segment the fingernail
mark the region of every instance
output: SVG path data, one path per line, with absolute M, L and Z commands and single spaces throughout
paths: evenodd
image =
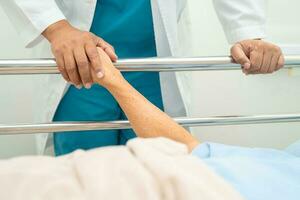
M 86 89 L 90 89 L 91 88 L 91 84 L 90 83 L 86 83 L 85 86 Z
M 98 72 L 97 74 L 97 78 L 101 78 L 100 79 L 105 75 L 101 72 Z
M 244 66 L 245 69 L 249 69 L 250 67 L 250 63 L 245 63 Z
M 81 83 L 80 85 L 78 85 L 74 86 L 78 89 L 81 89 L 82 87 Z

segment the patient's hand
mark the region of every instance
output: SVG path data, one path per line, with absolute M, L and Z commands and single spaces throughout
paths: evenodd
M 106 88 L 108 88 L 117 84 L 121 84 L 121 83 L 124 79 L 122 75 L 118 69 L 116 69 L 108 55 L 100 48 L 97 48 L 99 55 L 101 58 L 101 64 L 104 75 L 101 79 L 97 77 L 95 72 L 94 71 L 92 72 L 93 80 L 94 82 L 99 84 Z
M 179 125 L 167 115 L 150 102 L 141 94 L 135 89 L 124 79 L 119 70 L 114 67 L 110 59 L 107 55 L 102 49 L 98 49 L 99 55 L 101 58 L 101 63 L 104 76 L 100 79 L 96 77 L 95 72 L 92 74 L 94 82 L 98 83 L 106 88 L 114 97 L 126 115 L 130 122 L 137 136 L 146 138 L 153 137 L 165 137 L 182 143 L 187 145 L 190 151 L 199 143 L 188 131 Z

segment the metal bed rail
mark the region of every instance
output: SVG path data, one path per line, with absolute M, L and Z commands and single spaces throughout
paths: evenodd
M 121 71 L 195 71 L 231 70 L 237 70 L 241 68 L 239 64 L 234 64 L 232 58 L 227 56 L 228 57 L 173 58 L 156 58 L 134 59 L 125 59 L 117 61 L 114 65 Z M 0 125 L 0 135 L 19 134 L 45 133 L 52 132 L 78 131 L 81 130 L 96 130 L 119 129 L 126 129 L 130 128 L 130 123 L 127 121 L 109 121 L 105 122 L 66 122 L 54 123 L 32 124 L 26 124 Z M 300 122 L 300 114 L 287 114 L 283 115 L 264 115 L 242 116 L 228 116 L 204 118 L 173 118 L 176 122 L 184 126 L 206 126 L 229 125 L 255 124 L 272 123 Z M 18 60 L 0 59 L 0 75 L 51 74 L 58 74 L 59 72 L 54 59 L 36 59 Z M 285 67 L 287 68 L 300 67 L 300 55 L 285 55 Z
M 154 58 L 132 59 L 121 59 L 114 63 L 117 68 L 122 71 L 157 71 L 161 72 L 168 71 L 202 71 L 225 70 L 237 70 L 241 68 L 241 66 L 233 62 L 232 58 L 228 56 L 222 57 L 202 57 L 180 58 L 171 57 L 169 58 Z M 54 59 L 0 59 L 0 75 L 35 74 L 58 74 L 59 72 Z M 300 67 L 300 55 L 285 55 L 285 68 Z
M 129 121 L 107 121 L 105 122 L 63 122 L 53 123 L 31 124 L 0 125 L 0 135 L 21 134 L 45 133 L 54 132 L 67 132 L 72 131 L 95 130 L 102 130 L 123 129 L 127 129 L 131 128 Z M 176 122 L 183 126 L 195 127 L 198 126 L 214 126 L 237 125 L 256 124 L 277 123 L 296 122 L 300 122 L 300 114 L 281 114 L 279 115 L 263 115 L 241 116 L 227 116 L 204 118 L 173 118 Z

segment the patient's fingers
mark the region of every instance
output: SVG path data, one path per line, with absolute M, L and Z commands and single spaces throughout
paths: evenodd
M 111 60 L 115 62 L 118 58 L 118 57 L 115 52 L 114 47 L 105 41 L 101 38 L 97 37 L 99 38 L 96 38 L 96 40 L 97 46 L 102 48 L 107 54 L 110 58 Z
M 99 54 L 99 56 L 101 59 L 102 64 L 101 62 L 102 66 L 103 64 L 103 68 L 113 67 L 113 66 L 112 62 L 110 58 L 107 54 L 102 48 L 97 47 L 98 52 Z

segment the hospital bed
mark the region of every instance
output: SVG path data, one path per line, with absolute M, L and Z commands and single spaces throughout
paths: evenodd
M 241 66 L 234 63 L 231 57 L 195 57 L 191 58 L 156 58 L 134 59 L 122 59 L 113 64 L 121 71 L 136 71 L 151 72 L 155 71 L 159 72 L 174 71 L 203 71 L 226 70 L 239 70 Z M 0 122 L 0 135 L 21 134 L 43 133 L 54 132 L 62 132 L 86 130 L 130 129 L 130 123 L 125 120 L 123 121 L 88 122 L 62 122 L 34 124 L 11 124 L 7 125 Z M 267 115 L 235 116 L 224 116 L 201 118 L 174 118 L 174 120 L 183 126 L 191 127 L 194 126 L 206 126 L 229 125 L 257 124 L 270 123 L 300 122 L 300 113 L 289 114 Z M 58 74 L 59 72 L 56 66 L 54 59 L 14 59 L 10 60 L 6 59 L 0 59 L 0 75 L 15 75 L 38 74 Z M 285 55 L 285 68 L 300 68 L 300 55 Z
M 68 182 L 63 182 L 57 181 L 58 177 L 68 181 L 70 177 L 65 177 L 66 173 L 65 167 L 69 165 L 72 170 L 78 169 L 75 174 L 84 174 L 79 180 L 89 180 L 80 182 L 80 186 L 84 185 L 89 194 L 95 194 L 91 188 L 96 188 L 100 196 L 104 199 L 106 193 L 111 198 L 112 191 L 107 188 L 115 189 L 116 186 L 115 181 L 121 180 L 118 191 L 126 191 L 125 187 L 129 186 L 128 192 L 132 189 L 138 189 L 139 191 L 133 194 L 142 194 L 144 198 L 146 191 L 140 191 L 140 186 L 145 184 L 145 179 L 140 180 L 144 183 L 137 187 L 130 188 L 131 184 L 127 184 L 133 179 L 134 175 L 140 179 L 139 173 L 133 172 L 129 169 L 136 169 L 136 162 L 134 167 L 123 165 L 127 163 L 116 164 L 115 160 L 119 161 L 122 159 L 109 159 L 104 162 L 90 150 L 90 158 L 95 160 L 88 160 L 64 164 L 58 159 L 51 160 L 51 158 L 41 157 L 22 158 L 8 161 L 0 166 L 2 171 L 2 176 L 8 179 L 2 179 L 2 186 L 9 188 L 14 188 L 14 193 L 21 195 L 38 196 L 40 191 L 48 190 L 49 185 L 60 183 L 59 188 L 66 186 Z M 162 159 L 157 161 L 159 167 L 155 174 L 161 172 L 161 176 L 169 180 L 178 180 L 175 185 L 176 192 L 166 188 L 173 194 L 178 194 L 178 189 L 182 189 L 184 199 L 186 194 L 185 187 L 192 194 L 190 199 L 209 199 L 208 196 L 213 194 L 214 199 L 233 199 L 240 200 L 242 199 L 231 186 L 224 182 L 217 176 L 205 165 L 198 165 L 203 160 L 197 159 L 197 163 L 188 156 L 184 161 L 176 162 L 176 168 L 170 168 L 174 163 L 165 163 L 173 159 L 154 154 L 162 152 L 150 149 L 148 152 L 144 150 L 144 155 L 140 158 L 149 158 L 149 151 L 153 157 L 148 164 L 145 171 L 153 168 L 149 167 L 155 164 L 154 159 L 160 158 Z M 234 63 L 230 57 L 204 57 L 200 58 L 164 58 L 132 59 L 120 60 L 114 65 L 122 71 L 157 71 L 161 72 L 168 71 L 203 71 L 226 70 L 240 70 L 240 66 Z M 88 130 L 126 129 L 130 128 L 130 123 L 126 121 L 86 122 L 63 122 L 35 124 L 15 124 L 5 125 L 0 122 L 0 135 L 23 134 L 77 131 Z M 184 126 L 206 126 L 229 125 L 257 124 L 270 123 L 300 122 L 300 113 L 289 113 L 291 114 L 268 115 L 234 116 L 224 116 L 200 118 L 174 118 L 175 121 Z M 35 59 L 33 60 L 0 60 L 0 75 L 49 74 L 59 74 L 54 59 Z M 298 56 L 286 56 L 286 68 L 300 68 L 300 55 Z M 124 175 L 124 179 L 113 178 L 114 181 L 109 182 L 114 175 L 113 172 L 121 169 L 111 169 L 116 166 L 123 166 L 123 169 L 129 170 L 117 175 Z M 34 193 L 24 189 L 22 182 L 26 179 L 26 186 L 33 186 Z M 71 193 L 58 189 L 56 195 L 64 196 Z M 149 193 L 154 194 L 153 190 L 157 187 L 153 186 L 146 189 Z M 101 187 L 106 190 L 98 190 L 100 184 L 99 180 L 106 183 Z M 177 154 L 181 146 L 174 150 L 173 145 L 171 149 Z M 84 153 L 79 152 L 72 158 L 77 158 Z M 94 182 L 98 187 L 92 187 L 88 183 Z M 105 165 L 109 166 L 106 171 L 100 169 Z M 184 167 L 192 167 L 178 169 L 178 165 L 183 164 Z M 97 153 L 111 153 L 107 148 L 105 151 Z M 141 155 L 140 150 L 132 154 Z M 168 186 L 165 179 L 160 182 Z M 7 174 L 14 174 L 14 176 L 9 175 L 5 176 L 5 172 L 10 172 Z M 50 175 L 55 168 L 55 176 Z M 117 155 L 122 156 L 116 147 Z M 95 178 L 93 179 L 81 179 L 83 177 Z M 124 146 L 121 152 L 126 152 Z M 36 159 L 43 159 L 43 163 Z M 130 180 L 126 175 L 130 173 Z M 111 188 L 108 183 L 114 184 Z M 8 190 L 0 193 L 6 192 L 11 195 Z M 136 147 L 145 145 L 139 145 L 137 142 Z M 60 166 L 63 166 L 63 170 L 60 170 Z M 75 181 L 69 181 L 74 185 Z M 78 191 L 71 188 L 70 191 Z M 105 158 L 112 156 L 101 156 Z M 143 160 L 143 167 L 145 164 L 145 160 Z M 14 171 L 11 166 L 16 167 Z M 47 171 L 49 165 L 51 170 Z M 8 166 L 4 172 L 5 166 Z M 34 166 L 28 168 L 25 166 Z M 189 177 L 195 178 L 190 180 Z M 171 172 L 169 176 L 167 172 Z M 185 173 L 180 174 L 180 171 Z M 103 179 L 105 176 L 107 180 Z

